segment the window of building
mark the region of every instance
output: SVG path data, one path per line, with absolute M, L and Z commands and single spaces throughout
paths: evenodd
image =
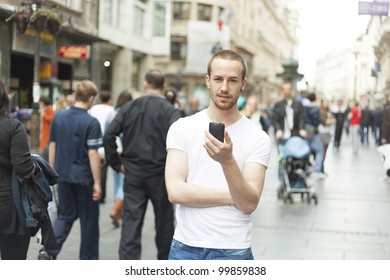
M 187 45 L 185 42 L 179 41 L 172 41 L 171 44 L 171 59 L 174 60 L 184 60 L 186 59 Z
M 118 4 L 117 0 L 103 0 L 102 5 L 102 12 L 103 22 L 108 25 L 116 25 L 117 21 L 118 8 Z
M 134 31 L 133 33 L 135 36 L 142 37 L 144 32 L 144 17 L 145 13 L 144 9 L 141 8 L 137 6 L 135 6 L 134 15 Z
M 212 11 L 212 6 L 210 5 L 202 4 L 198 4 L 198 20 L 201 21 L 211 21 Z
M 156 1 L 154 7 L 154 21 L 153 32 L 154 36 L 165 36 L 166 22 L 166 8 L 167 2 L 165 1 Z
M 173 19 L 176 20 L 189 20 L 190 18 L 190 13 L 191 3 L 185 2 L 174 2 L 173 5 Z
M 219 7 L 218 10 L 218 15 L 220 20 L 225 20 L 225 9 L 223 7 Z

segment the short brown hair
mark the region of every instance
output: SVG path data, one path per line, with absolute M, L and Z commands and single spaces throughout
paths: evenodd
M 91 81 L 88 80 L 84 80 L 77 84 L 75 91 L 75 100 L 78 101 L 86 103 L 88 100 L 91 96 L 96 96 L 98 93 L 98 89 L 96 85 Z
M 213 61 L 218 58 L 226 60 L 238 61 L 241 63 L 242 67 L 242 80 L 245 80 L 246 76 L 247 69 L 247 65 L 245 60 L 242 55 L 241 55 L 234 51 L 230 50 L 223 50 L 213 54 L 213 55 L 209 61 L 207 67 L 207 73 L 209 77 L 211 74 L 211 69 Z
M 145 76 L 145 80 L 148 85 L 151 87 L 149 88 L 163 90 L 164 88 L 165 78 L 163 74 L 158 70 L 150 70 Z
M 111 92 L 107 91 L 100 91 L 99 98 L 100 96 L 100 102 L 103 103 L 108 103 L 111 99 Z

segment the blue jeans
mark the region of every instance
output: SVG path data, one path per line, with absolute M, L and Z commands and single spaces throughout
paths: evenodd
M 358 125 L 351 125 L 350 127 L 351 133 L 352 145 L 353 153 L 356 154 L 358 153 L 358 149 L 359 145 L 358 140 L 359 130 L 360 126 Z
M 243 249 L 211 249 L 188 246 L 174 239 L 172 242 L 170 251 L 169 256 L 169 260 L 254 260 L 251 248 Z
M 314 172 L 315 172 L 319 173 L 322 172 L 323 161 L 324 155 L 323 144 L 321 139 L 320 134 L 316 134 L 314 137 L 309 140 L 308 140 L 310 148 L 315 154 L 315 161 Z
M 123 200 L 124 196 L 123 186 L 124 184 L 124 174 L 123 174 L 120 172 L 115 171 L 113 172 L 114 182 L 114 199 L 117 200 Z

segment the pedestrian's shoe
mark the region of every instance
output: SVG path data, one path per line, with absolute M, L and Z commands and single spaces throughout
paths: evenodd
M 119 222 L 121 218 L 122 212 L 123 202 L 124 201 L 119 199 L 117 200 L 116 200 L 112 209 L 111 215 L 110 216 L 112 220 L 112 223 L 116 229 L 117 228 L 119 227 Z
M 38 260 L 52 260 L 56 259 L 45 250 L 43 250 L 39 252 L 38 256 Z

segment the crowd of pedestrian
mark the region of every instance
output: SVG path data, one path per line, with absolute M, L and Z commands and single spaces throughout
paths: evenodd
M 148 202 L 152 202 L 155 218 L 157 259 L 252 259 L 250 214 L 256 209 L 260 199 L 270 155 L 270 138 L 267 134 L 274 133 L 278 153 L 282 152 L 281 146 L 292 137 L 297 136 L 306 140 L 313 156 L 313 175 L 319 178 L 326 178 L 326 156 L 331 143 L 336 151 L 340 149 L 343 133 L 350 133 L 352 152 L 357 156 L 360 145 L 368 145 L 372 137 L 376 145 L 390 143 L 390 105 L 370 110 L 368 104 L 355 102 L 346 106 L 339 99 L 332 105 L 326 99 L 318 100 L 315 92 L 296 97 L 293 82 L 286 80 L 281 85 L 281 99 L 271 108 L 261 109 L 256 96 L 246 96 L 242 107 L 238 107 L 238 101 L 246 87 L 246 63 L 240 54 L 225 50 L 212 55 L 207 68 L 206 84 L 210 94 L 210 102 L 207 108 L 201 109 L 197 98 L 189 99 L 187 110 L 175 88 L 165 88 L 165 77 L 160 70 L 149 70 L 145 76 L 143 96 L 135 100 L 127 90 L 122 91 L 114 103 L 110 91 L 100 91 L 92 81 L 84 80 L 77 85 L 72 95 L 59 97 L 54 106 L 48 97 L 40 98 L 41 130 L 39 150 L 59 176 L 58 185 L 57 217 L 52 220 L 57 249 L 42 247 L 37 257 L 42 260 L 54 260 L 59 255 L 75 221 L 79 219 L 81 228 L 80 259 L 99 259 L 99 205 L 106 202 L 107 182 L 113 182 L 114 201 L 110 216 L 113 226 L 121 229 L 119 259 L 141 259 L 141 240 L 143 223 Z M 2 259 L 26 259 L 30 236 L 17 233 L 15 229 L 19 221 L 12 205 L 11 176 L 13 171 L 21 178 L 28 181 L 34 175 L 35 167 L 31 160 L 26 131 L 22 125 L 11 116 L 15 106 L 12 102 L 13 96 L 6 93 L 4 85 L 0 81 L 0 126 L 3 132 L 0 137 L 0 176 L 5 179 L 0 181 L 0 250 Z M 223 142 L 219 140 L 209 130 L 210 121 L 224 124 Z M 279 170 L 280 185 L 285 184 L 280 165 Z M 113 171 L 113 180 L 107 180 L 109 166 Z

